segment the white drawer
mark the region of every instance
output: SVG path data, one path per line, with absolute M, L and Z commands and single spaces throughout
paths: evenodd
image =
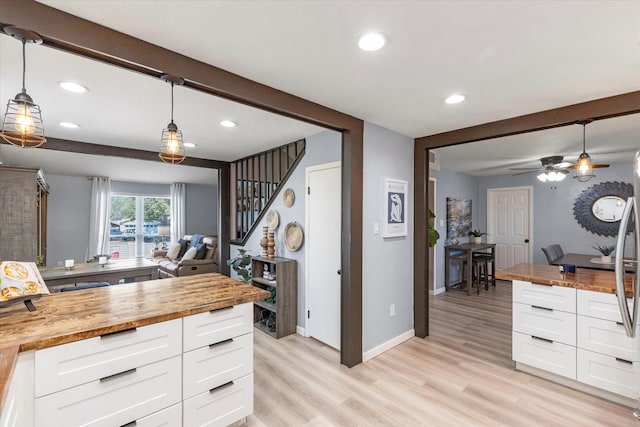
M 191 426 L 224 427 L 249 415 L 253 412 L 253 373 L 238 380 L 213 390 L 202 393 L 191 398 L 183 402 L 183 426 Z
M 18 353 L 17 358 L 6 393 L 4 396 L 4 405 L 0 397 L 0 407 L 2 407 L 2 412 L 0 415 L 0 427 L 33 427 L 34 419 L 34 351 Z
M 627 336 L 623 325 L 612 321 L 583 316 L 578 316 L 578 347 L 584 349 L 610 356 L 617 357 L 627 360 L 636 362 L 640 361 L 640 333 L 634 339 Z
M 558 286 L 553 286 L 538 284 L 523 281 L 513 280 L 513 301 L 525 304 L 538 306 L 558 310 L 574 313 L 576 312 L 576 290 L 573 288 Z
M 253 373 L 253 332 L 235 338 L 231 338 L 209 346 L 202 347 L 183 354 L 183 395 L 185 399 L 249 374 Z
M 178 403 L 181 398 L 181 356 L 177 356 L 141 367 L 133 371 L 101 380 L 97 380 L 36 399 L 35 408 L 35 427 L 65 427 L 81 425 L 86 426 L 121 426 Z
M 133 426 L 138 427 L 171 427 L 182 426 L 182 404 L 180 403 L 137 420 Z
M 35 358 L 35 393 L 37 397 L 85 383 L 176 355 L 181 354 L 181 318 L 169 321 L 150 325 L 112 334 L 96 337 L 36 351 Z
M 197 314 L 183 318 L 184 352 L 189 351 L 241 335 L 252 332 L 253 328 L 253 303 L 247 303 L 218 310 Z
M 556 342 L 552 342 L 534 338 L 529 335 L 513 332 L 512 335 L 512 356 L 514 361 L 522 363 L 573 379 L 576 379 L 576 347 Z
M 601 354 L 581 349 L 578 349 L 577 376 L 578 381 L 633 399 L 637 399 L 639 394 L 640 370 L 640 362 L 628 363 L 618 360 L 614 357 Z
M 548 339 L 553 341 L 575 346 L 576 344 L 576 315 L 568 312 L 543 308 L 519 303 L 513 303 L 513 330 L 522 333 Z
M 616 295 L 607 293 L 582 290 L 577 290 L 577 314 L 618 322 L 622 321 L 617 299 Z M 633 305 L 633 300 L 628 298 L 627 299 L 630 311 L 632 311 Z

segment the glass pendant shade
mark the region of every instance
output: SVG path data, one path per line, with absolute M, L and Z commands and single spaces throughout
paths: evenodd
M 6 111 L 3 120 L 0 134 L 4 140 L 10 144 L 25 148 L 30 147 L 37 147 L 43 144 L 46 140 L 44 133 L 44 128 L 40 108 L 26 92 L 25 83 L 26 65 L 25 48 L 27 41 L 31 43 L 40 43 L 43 41 L 34 33 L 14 27 L 5 27 L 4 32 L 22 41 L 22 56 L 23 62 L 22 85 L 22 91 L 15 96 L 15 98 L 8 101 Z
M 578 162 L 576 166 L 576 173 L 574 178 L 581 182 L 587 182 L 596 175 L 593 172 L 593 167 L 592 163 L 591 158 L 585 151 L 579 157 Z
M 172 121 L 162 132 L 160 152 L 159 151 L 159 156 L 164 162 L 178 164 L 185 160 L 185 154 L 182 133 L 174 122 Z
M 160 159 L 165 162 L 174 164 L 178 164 L 184 161 L 186 157 L 185 152 L 182 133 L 174 122 L 173 117 L 173 111 L 174 103 L 173 92 L 174 84 L 182 85 L 184 81 L 182 78 L 170 75 L 164 75 L 160 78 L 165 81 L 171 83 L 171 121 L 162 132 L 161 143 L 159 154 Z

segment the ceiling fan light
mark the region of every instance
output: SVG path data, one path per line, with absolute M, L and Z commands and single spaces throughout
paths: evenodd
M 542 182 L 547 182 L 548 178 L 547 173 L 546 172 L 539 174 L 536 178 Z

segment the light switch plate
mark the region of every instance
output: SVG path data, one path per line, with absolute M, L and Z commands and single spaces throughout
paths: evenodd
M 378 235 L 379 233 L 379 223 L 377 222 L 376 221 L 373 225 L 373 233 L 374 235 Z

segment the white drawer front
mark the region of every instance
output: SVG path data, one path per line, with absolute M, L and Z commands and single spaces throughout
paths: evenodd
M 253 303 L 247 303 L 215 311 L 202 313 L 183 318 L 184 331 L 184 352 L 188 351 L 251 332 L 253 329 Z
M 513 280 L 513 301 L 525 304 L 538 306 L 558 310 L 575 313 L 576 311 L 576 290 L 573 288 L 558 286 L 550 286 L 521 281 Z
M 582 290 L 578 290 L 577 295 L 577 312 L 578 314 L 616 322 L 622 321 L 617 299 L 616 295 L 607 293 Z M 628 298 L 627 299 L 630 312 L 633 307 L 633 300 Z
M 35 408 L 35 427 L 65 427 L 81 425 L 86 426 L 121 426 L 178 403 L 181 398 L 181 356 L 177 356 L 137 368 L 134 372 L 112 377 L 103 381 L 97 380 L 36 399 Z
M 637 399 L 639 394 L 640 370 L 640 363 L 636 362 L 632 364 L 617 360 L 613 357 L 600 354 L 581 349 L 578 349 L 578 370 L 577 377 L 578 381 L 624 396 L 628 398 Z
M 34 407 L 34 351 L 19 353 L 11 377 L 4 399 L 4 406 L 0 398 L 0 405 L 2 408 L 2 412 L 0 416 L 0 427 L 33 427 Z
M 549 342 L 533 338 L 531 336 L 512 332 L 513 360 L 560 375 L 576 380 L 576 347 L 556 342 Z
M 253 412 L 253 375 L 250 374 L 226 386 L 223 386 L 216 390 L 204 392 L 189 399 L 183 402 L 183 426 L 190 426 L 224 427 L 249 415 Z
M 228 339 L 210 346 L 202 347 L 183 354 L 183 393 L 184 399 L 209 390 L 213 388 L 252 373 L 253 369 L 253 332 L 234 338 Z
M 584 349 L 619 358 L 635 362 L 640 361 L 640 333 L 634 339 L 627 336 L 623 325 L 612 321 L 583 316 L 578 316 L 578 347 Z
M 513 330 L 522 333 L 548 339 L 570 345 L 576 346 L 576 315 L 572 313 L 556 310 L 546 309 L 518 303 L 513 303 Z
M 135 427 L 174 427 L 182 425 L 182 404 L 177 404 L 157 412 L 138 420 L 136 420 Z
M 182 323 L 181 318 L 169 321 L 150 325 L 118 333 L 88 339 L 35 351 L 35 368 L 36 376 L 35 391 L 37 397 L 72 387 L 176 355 L 181 353 L 181 330 Z

